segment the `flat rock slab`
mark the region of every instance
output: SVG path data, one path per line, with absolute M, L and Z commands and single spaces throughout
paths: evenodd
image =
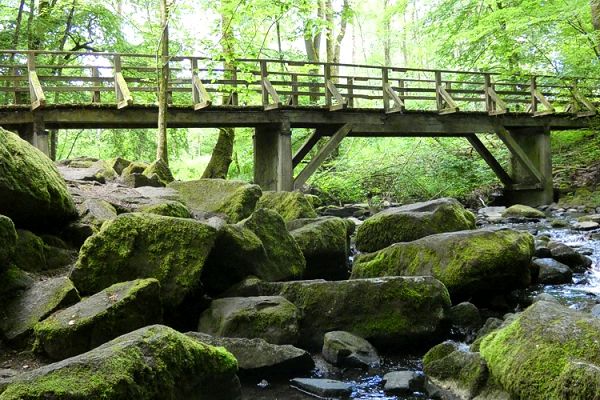
M 40 281 L 35 283 L 29 288 L 20 293 L 0 309 L 0 329 L 7 340 L 18 340 L 32 330 L 36 323 L 47 316 L 55 310 L 59 308 L 68 306 L 79 301 L 79 296 L 72 282 L 67 277 L 59 277 Z
M 394 395 L 411 394 L 416 391 L 422 391 L 424 384 L 424 377 L 413 371 L 393 371 L 385 374 L 383 378 L 384 386 L 384 391 L 388 394 Z
M 328 379 L 299 378 L 295 378 L 290 381 L 290 386 L 303 392 L 322 397 L 343 397 L 341 398 L 349 397 L 352 393 L 352 385 L 344 382 Z
M 600 226 L 599 222 L 589 221 L 581 221 L 583 222 L 578 222 L 573 225 L 573 229 L 577 230 L 586 231 L 598 229 Z

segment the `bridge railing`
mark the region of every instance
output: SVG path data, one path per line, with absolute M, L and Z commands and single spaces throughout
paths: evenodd
M 262 107 L 267 110 L 289 107 L 325 107 L 332 111 L 355 108 L 384 110 L 388 113 L 401 113 L 407 111 L 435 111 L 444 114 L 460 111 L 477 111 L 497 115 L 509 112 L 521 112 L 539 116 L 565 111 L 579 117 L 594 115 L 600 100 L 600 79 L 587 77 L 533 76 L 511 76 L 482 72 L 405 68 L 279 60 L 238 59 L 227 62 L 200 57 L 174 56 L 167 60 L 169 71 L 169 101 L 173 106 L 192 107 L 197 110 L 215 106 Z M 121 108 L 133 105 L 156 105 L 159 65 L 156 56 L 135 54 L 0 50 L 0 105 L 11 106 L 29 105 L 33 110 L 49 105 L 112 105 Z

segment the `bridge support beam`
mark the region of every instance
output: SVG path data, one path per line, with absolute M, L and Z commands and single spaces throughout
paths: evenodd
M 534 128 L 511 128 L 509 134 L 517 148 L 512 148 L 505 142 L 511 152 L 510 174 L 514 184 L 506 190 L 507 199 L 510 204 L 524 204 L 534 206 L 544 205 L 552 203 L 554 198 L 553 193 L 552 164 L 550 130 L 542 127 Z M 539 182 L 532 176 L 531 167 L 535 169 L 541 178 Z M 524 154 L 532 165 L 528 168 L 520 157 Z
M 43 119 L 38 115 L 34 114 L 34 119 L 33 123 L 21 127 L 18 131 L 19 136 L 41 151 L 50 158 L 50 145 L 49 132 L 45 129 L 45 125 Z
M 293 183 L 292 149 L 291 140 L 291 130 L 289 122 L 286 121 L 282 123 L 265 125 L 255 129 L 254 142 L 254 183 L 260 185 L 263 190 L 278 191 L 293 191 Z

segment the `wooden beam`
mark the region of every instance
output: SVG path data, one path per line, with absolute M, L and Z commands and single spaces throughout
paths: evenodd
M 345 99 L 341 95 L 334 83 L 330 80 L 327 80 L 326 84 L 326 88 L 335 100 L 330 106 L 330 111 L 336 111 L 345 109 L 347 107 L 347 103 Z
M 488 114 L 492 116 L 496 115 L 507 114 L 508 110 L 506 103 L 501 99 L 492 87 L 488 87 L 486 90 L 486 95 L 492 100 L 495 105 L 495 110 L 488 110 Z
M 535 99 L 542 103 L 546 109 L 543 111 L 537 111 L 537 106 L 533 113 L 535 118 L 536 117 L 543 116 L 553 114 L 555 113 L 555 109 L 548 100 L 539 90 L 535 89 L 533 91 L 533 95 Z
M 436 95 L 436 100 L 438 111 L 440 115 L 455 113 L 459 111 L 457 104 L 447 91 L 445 87 L 442 83 L 442 75 L 441 71 L 435 71 Z
M 466 136 L 466 138 L 474 149 L 476 150 L 500 180 L 506 187 L 511 187 L 514 183 L 513 179 L 509 175 L 493 155 L 475 134 L 471 134 Z
M 388 102 L 388 106 L 385 111 L 387 114 L 396 113 L 402 113 L 404 109 L 404 103 L 396 93 L 388 82 L 386 82 L 383 87 L 384 91 L 394 103 L 394 107 L 389 107 L 389 100 Z
M 35 55 L 33 53 L 29 53 L 27 62 L 28 72 L 28 80 L 31 99 L 31 111 L 45 106 L 46 100 L 45 95 L 36 71 Z
M 542 183 L 544 180 L 543 176 L 539 170 L 533 163 L 517 142 L 513 138 L 508 130 L 502 126 L 496 126 L 495 131 L 497 135 L 507 147 L 511 153 L 518 161 L 537 182 L 538 183 Z
M 194 110 L 198 110 L 203 109 L 212 105 L 212 102 L 211 98 L 199 77 L 193 74 L 192 81 L 192 95 L 193 93 Z
M 584 117 L 593 116 L 597 114 L 597 110 L 593 103 L 580 93 L 576 86 L 572 88 L 572 93 L 574 98 L 576 102 L 578 102 L 584 106 L 588 111 L 578 112 L 576 113 L 577 117 Z
M 115 86 L 117 97 L 117 108 L 120 109 L 124 108 L 133 104 L 133 99 L 130 92 L 126 82 L 121 72 L 117 72 L 115 75 Z
M 281 108 L 282 104 L 280 97 L 271 83 L 268 78 L 262 78 L 262 84 L 263 90 L 266 95 L 267 102 L 263 104 L 264 110 L 267 111 Z M 268 102 L 269 95 L 273 100 L 273 102 Z
M 318 168 L 325 160 L 339 145 L 352 129 L 352 124 L 346 124 L 339 128 L 336 132 L 325 145 L 321 148 L 294 180 L 294 189 L 300 189 L 308 179 Z
M 293 164 L 294 169 L 314 147 L 323 136 L 322 129 L 317 128 L 307 139 L 297 151 L 293 156 L 292 164 Z

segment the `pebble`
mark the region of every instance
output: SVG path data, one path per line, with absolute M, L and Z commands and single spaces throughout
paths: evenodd
M 394 395 L 412 394 L 414 392 L 424 391 L 424 377 L 416 372 L 412 371 L 393 371 L 385 374 L 383 378 L 384 386 L 384 392 Z

